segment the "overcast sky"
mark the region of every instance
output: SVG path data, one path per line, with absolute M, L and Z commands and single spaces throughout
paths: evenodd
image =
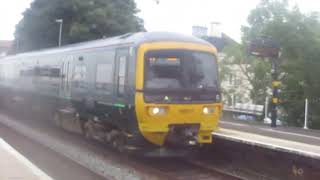
M 259 0 L 243 0 L 239 1 L 231 0 L 222 0 L 224 1 L 216 0 L 160 0 L 159 5 L 153 0 L 135 0 L 140 10 L 139 16 L 144 19 L 146 29 L 149 31 L 167 31 L 178 32 L 186 34 L 191 34 L 191 29 L 192 25 L 197 25 L 209 27 L 209 23 L 214 21 L 222 23 L 221 30 L 239 42 L 241 35 L 240 26 L 246 23 L 246 19 L 251 9 L 252 9 L 258 4 Z M 10 40 L 14 38 L 13 35 L 16 25 L 22 17 L 21 13 L 27 8 L 32 0 L 1 0 L 0 13 L 0 40 Z M 303 12 L 320 11 L 320 2 L 317 0 L 291 0 L 291 4 L 297 3 Z

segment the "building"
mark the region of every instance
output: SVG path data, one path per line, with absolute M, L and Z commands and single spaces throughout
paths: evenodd
M 252 89 L 252 86 L 245 75 L 243 71 L 241 66 L 249 66 L 245 64 L 240 65 L 236 64 L 226 64 L 228 65 L 223 64 L 226 59 L 220 59 L 220 68 L 226 68 L 223 70 L 227 71 L 224 76 L 224 77 L 221 82 L 221 86 L 223 94 L 223 101 L 225 106 L 234 107 L 238 104 L 252 104 L 252 100 L 250 96 L 250 93 Z
M 192 35 L 200 38 L 207 36 L 208 32 L 208 28 L 207 27 L 199 26 L 192 26 Z
M 219 22 L 211 22 L 210 25 L 210 31 L 209 36 L 213 37 L 222 38 L 222 33 L 223 35 L 221 28 L 221 23 Z
M 2 56 L 6 56 L 8 52 L 13 44 L 13 41 L 1 40 L 0 41 L 0 57 Z

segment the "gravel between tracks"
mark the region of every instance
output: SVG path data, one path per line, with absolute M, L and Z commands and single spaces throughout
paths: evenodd
M 151 172 L 141 171 L 133 167 L 132 162 L 128 164 L 125 157 L 114 157 L 118 153 L 111 152 L 105 153 L 101 152 L 101 148 L 95 146 L 91 144 L 84 141 L 79 140 L 80 138 L 75 137 L 71 134 L 66 132 L 61 131 L 57 134 L 53 135 L 53 131 L 46 129 L 41 129 L 32 127 L 26 124 L 32 123 L 31 121 L 21 122 L 6 115 L 0 113 L 0 122 L 13 129 L 25 136 L 53 150 L 74 161 L 96 173 L 108 179 L 134 180 L 143 179 L 153 180 L 162 179 L 167 179 L 167 177 L 162 176 L 155 172 Z

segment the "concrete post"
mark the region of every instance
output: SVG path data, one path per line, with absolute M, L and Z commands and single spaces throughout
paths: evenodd
M 268 97 L 266 97 L 265 104 L 265 121 L 268 117 L 268 101 L 269 101 Z
M 302 128 L 307 129 L 308 129 L 308 99 L 306 99 L 305 102 L 305 114 L 304 127 Z

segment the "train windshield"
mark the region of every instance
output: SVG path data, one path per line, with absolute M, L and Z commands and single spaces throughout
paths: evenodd
M 150 51 L 146 53 L 145 66 L 145 90 L 161 91 L 177 91 L 181 92 L 190 91 L 217 90 L 218 83 L 217 70 L 217 64 L 216 59 L 214 55 L 209 53 L 197 51 L 183 50 L 159 50 L 155 51 Z

